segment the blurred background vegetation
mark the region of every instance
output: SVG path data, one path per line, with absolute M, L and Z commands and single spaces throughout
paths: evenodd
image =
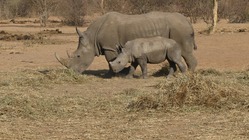
M 46 26 L 46 22 L 50 16 L 56 16 L 60 18 L 66 25 L 79 26 L 85 24 L 84 18 L 87 16 L 92 16 L 96 14 L 100 15 L 110 11 L 115 11 L 128 14 L 137 14 L 146 13 L 150 11 L 160 11 L 175 12 L 179 12 L 190 18 L 191 22 L 194 23 L 198 21 L 198 20 L 202 20 L 209 24 L 212 22 L 213 14 L 212 10 L 213 8 L 213 0 L 62 0 L 0 0 L 0 19 L 14 19 L 18 17 L 30 17 L 39 18 L 42 26 Z M 249 21 L 249 0 L 218 0 L 218 17 L 223 19 L 227 19 L 230 23 L 243 23 Z

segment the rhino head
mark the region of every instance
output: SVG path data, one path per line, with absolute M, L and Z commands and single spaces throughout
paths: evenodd
M 55 56 L 56 58 L 61 64 L 70 69 L 72 69 L 76 72 L 81 73 L 87 69 L 92 62 L 95 56 L 95 52 L 94 43 L 91 42 L 89 36 L 88 38 L 88 34 L 85 32 L 80 32 L 76 27 L 76 31 L 79 36 L 78 46 L 76 50 L 70 56 L 68 53 L 68 58 L 60 58 L 55 52 Z
M 128 53 L 123 49 L 122 48 L 122 53 L 120 53 L 114 61 L 110 62 L 109 63 L 112 69 L 115 73 L 117 73 L 124 69 L 128 62 L 130 62 L 130 57 Z

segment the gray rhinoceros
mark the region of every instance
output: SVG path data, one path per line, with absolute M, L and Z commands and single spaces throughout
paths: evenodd
M 181 49 L 177 42 L 171 39 L 166 38 L 158 36 L 159 37 L 145 38 L 141 38 L 130 41 L 127 42 L 121 52 L 114 61 L 110 62 L 109 62 L 112 69 L 116 73 L 122 70 L 127 64 L 127 63 L 131 63 L 129 74 L 128 73 L 127 78 L 129 78 L 133 77 L 134 72 L 138 64 L 141 68 L 142 72 L 142 78 L 147 78 L 147 63 L 157 64 L 162 62 L 166 60 L 167 59 L 170 65 L 169 74 L 166 76 L 169 77 L 176 71 L 176 63 L 181 71 L 181 72 L 185 72 L 186 71 L 186 67 L 182 60 L 181 53 Z
M 122 47 L 128 41 L 133 40 L 137 38 L 144 38 L 149 37 L 160 36 L 172 39 L 176 41 L 180 45 L 183 58 L 184 58 L 187 65 L 190 70 L 194 70 L 197 65 L 197 61 L 193 54 L 193 50 L 197 48 L 194 39 L 194 31 L 192 26 L 188 19 L 181 14 L 177 13 L 151 12 L 146 14 L 136 15 L 128 15 L 122 14 L 115 12 L 111 12 L 104 15 L 99 18 L 88 27 L 86 31 L 81 32 L 76 28 L 79 38 L 78 47 L 68 59 L 61 58 L 55 54 L 56 57 L 59 62 L 68 68 L 70 68 L 77 72 L 81 73 L 87 69 L 92 62 L 95 56 L 104 55 L 108 62 L 113 61 L 118 55 L 118 50 L 116 47 L 117 45 Z M 109 67 L 111 72 L 111 68 Z

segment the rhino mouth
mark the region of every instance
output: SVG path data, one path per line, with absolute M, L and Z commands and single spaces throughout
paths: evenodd
M 113 68 L 113 70 L 112 68 L 113 72 L 118 73 L 123 69 L 121 69 Z

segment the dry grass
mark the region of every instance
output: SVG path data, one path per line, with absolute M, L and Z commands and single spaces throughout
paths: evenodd
M 178 108 L 182 108 L 189 109 L 197 107 L 197 108 L 230 109 L 237 109 L 248 110 L 249 106 L 249 96 L 247 91 L 249 90 L 249 71 L 235 72 L 220 72 L 212 69 L 206 70 L 200 70 L 195 73 L 190 73 L 185 75 L 179 74 L 174 78 L 161 80 L 158 84 L 154 85 L 154 90 L 148 91 L 133 88 L 129 88 L 117 93 L 115 97 L 109 98 L 100 97 L 86 100 L 83 96 L 61 96 L 57 97 L 53 96 L 49 96 L 42 93 L 43 89 L 52 89 L 54 85 L 73 84 L 85 84 L 91 81 L 95 82 L 97 77 L 76 74 L 71 70 L 59 69 L 57 70 L 27 70 L 20 72 L 4 73 L 0 73 L 1 82 L 0 83 L 0 103 L 0 117 L 8 117 L 12 118 L 19 117 L 38 119 L 43 118 L 65 117 L 80 116 L 85 113 L 83 108 L 89 108 L 97 110 L 112 110 L 115 112 L 124 109 L 130 111 L 155 110 L 170 110 Z
M 163 80 L 154 86 L 158 89 L 155 93 L 145 94 L 135 98 L 128 106 L 129 109 L 137 110 L 152 109 L 169 109 L 173 107 L 207 107 L 217 109 L 244 109 L 248 110 L 249 106 L 249 96 L 248 92 L 249 88 L 249 71 L 237 72 L 224 72 L 225 73 L 210 69 L 206 70 L 200 70 L 195 73 L 190 73 L 185 75 L 179 74 L 176 78 L 168 79 Z
M 71 116 L 69 111 L 81 104 L 83 99 L 76 97 L 67 97 L 63 96 L 57 97 L 50 96 L 42 93 L 43 89 L 52 89 L 54 85 L 61 84 L 82 84 L 91 79 L 91 78 L 84 75 L 75 74 L 72 70 L 62 69 L 56 70 L 43 70 L 39 71 L 33 70 L 27 70 L 20 72 L 16 72 L 0 73 L 0 109 L 0 119 L 13 118 L 23 118 L 36 119 L 60 117 L 67 116 Z
M 0 73 L 1 80 L 0 83 L 0 87 L 3 88 L 5 87 L 14 89 L 15 88 L 24 88 L 37 89 L 50 86 L 53 84 L 72 83 L 84 83 L 88 78 L 84 75 L 80 75 L 76 73 L 71 70 L 63 69 L 60 69 L 56 70 L 27 70 L 20 72 L 16 72 Z
M 195 118 L 202 117 L 198 112 L 204 112 L 215 117 L 214 113 L 208 113 L 208 109 L 217 110 L 217 114 L 222 117 L 225 112 L 230 110 L 237 116 L 231 115 L 225 119 L 228 120 L 218 119 L 229 123 L 225 130 L 219 130 L 220 133 L 239 129 L 238 133 L 233 132 L 233 137 L 239 136 L 243 138 L 248 137 L 248 126 L 241 122 L 247 122 L 247 117 L 243 117 L 249 109 L 249 96 L 247 92 L 249 88 L 248 75 L 248 71 L 238 72 L 220 72 L 213 70 L 201 70 L 196 73 L 184 75 L 178 74 L 173 79 L 155 78 L 157 85 L 147 84 L 141 86 L 150 90 L 143 89 L 137 85 L 118 90 L 121 84 L 136 82 L 139 84 L 144 83 L 145 79 L 125 79 L 121 78 L 105 79 L 98 77 L 86 75 L 79 75 L 70 70 L 62 69 L 57 70 L 29 70 L 14 72 L 0 72 L 0 122 L 12 129 L 5 132 L 3 128 L 1 129 L 0 136 L 9 139 L 14 139 L 27 130 L 33 132 L 20 138 L 29 138 L 34 139 L 38 133 L 40 139 L 51 138 L 51 132 L 54 132 L 53 136 L 59 139 L 71 137 L 74 138 L 82 138 L 81 133 L 84 129 L 86 134 L 93 134 L 84 136 L 90 139 L 94 139 L 107 138 L 111 139 L 128 138 L 132 135 L 136 135 L 136 138 L 147 138 L 152 139 L 156 137 L 160 139 L 165 138 L 172 139 L 179 136 L 175 132 L 167 130 L 172 133 L 172 137 L 164 133 L 166 128 L 171 127 L 178 130 L 179 124 L 188 129 L 192 129 L 196 134 L 200 134 L 198 126 L 186 121 L 186 117 L 188 117 L 203 127 L 209 127 L 204 131 L 208 134 L 212 135 L 218 131 L 212 126 L 219 126 L 219 122 L 209 123 L 211 118 L 204 118 L 205 124 Z M 183 127 L 181 136 L 188 134 L 185 138 L 193 138 L 197 137 L 186 132 Z M 235 123 L 240 125 L 236 128 L 228 127 Z M 9 126 L 10 121 L 15 127 Z M 39 134 L 50 134 L 46 136 Z M 208 138 L 208 135 L 201 138 Z M 23 121 L 28 124 L 22 124 Z M 98 134 L 101 131 L 103 135 Z M 45 131 L 49 128 L 49 132 Z M 173 120 L 173 122 L 168 121 Z

